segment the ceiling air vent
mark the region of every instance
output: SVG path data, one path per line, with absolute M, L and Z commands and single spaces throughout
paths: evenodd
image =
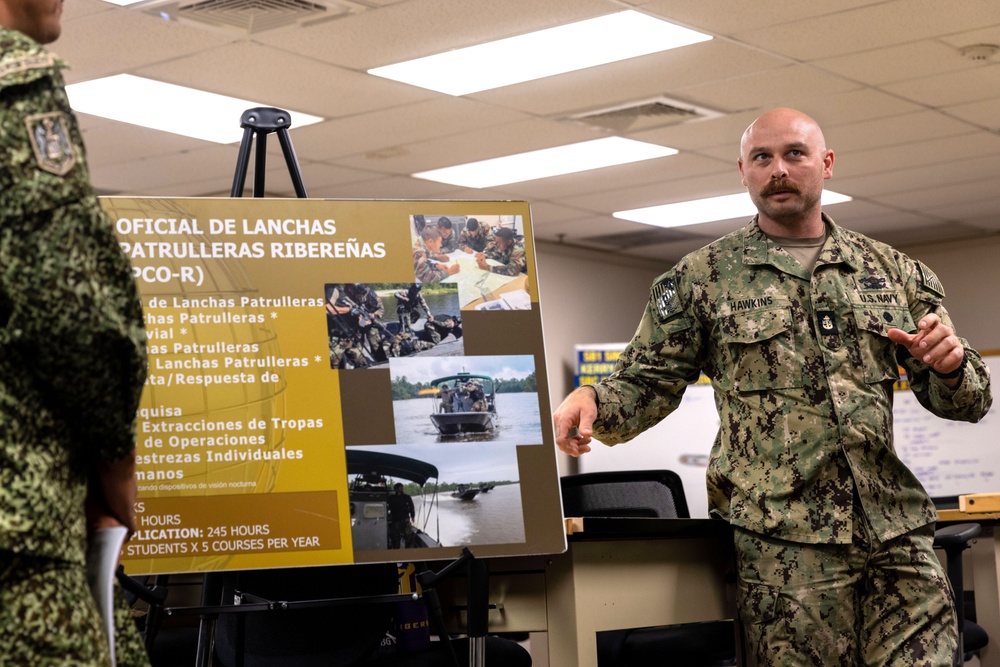
M 652 99 L 632 102 L 603 109 L 591 111 L 571 116 L 570 119 L 605 128 L 618 132 L 643 130 L 653 128 L 723 116 L 722 112 L 682 102 L 665 97 L 660 97 Z
M 254 34 L 293 24 L 307 24 L 359 13 L 371 8 L 366 3 L 351 0 L 210 0 L 170 0 L 166 2 L 143 6 L 144 11 L 162 18 L 238 31 L 247 34 Z

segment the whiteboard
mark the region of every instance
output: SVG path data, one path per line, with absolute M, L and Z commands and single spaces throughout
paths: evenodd
M 1000 491 L 1000 424 L 997 390 L 993 387 L 994 404 L 986 416 L 977 424 L 950 421 L 938 418 L 924 409 L 909 390 L 896 390 L 894 403 L 894 436 L 897 454 L 916 475 L 931 497 Z M 708 457 L 720 424 L 714 401 L 714 392 L 709 384 L 690 385 L 678 409 L 658 424 L 629 442 L 613 447 L 595 443 L 592 451 L 579 459 L 581 472 L 642 469 L 670 469 L 681 477 L 692 518 L 708 517 L 708 507 L 705 476 Z M 983 358 L 992 370 L 1000 368 L 1000 356 L 988 356 Z

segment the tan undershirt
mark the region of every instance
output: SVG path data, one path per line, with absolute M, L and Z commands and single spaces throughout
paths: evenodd
M 806 269 L 811 273 L 826 240 L 826 229 L 819 237 L 805 238 L 784 237 L 767 234 L 768 238 L 775 242 L 788 252 Z

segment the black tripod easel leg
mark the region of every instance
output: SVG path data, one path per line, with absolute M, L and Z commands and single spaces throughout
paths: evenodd
M 485 667 L 485 638 L 488 632 L 489 592 L 488 568 L 485 561 L 476 558 L 468 548 L 464 548 L 460 557 L 436 573 L 428 570 L 421 572 L 417 576 L 429 608 L 430 619 L 442 642 L 448 662 L 454 667 L 459 667 L 459 663 L 445 626 L 443 613 L 435 587 L 436 583 L 463 565 L 467 565 L 468 588 L 467 599 L 467 627 L 469 638 L 469 667 Z
M 469 667 L 483 667 L 485 663 L 485 641 L 488 630 L 489 596 L 489 576 L 486 562 L 482 559 L 472 558 L 468 564 L 468 599 L 467 626 L 469 637 Z
M 253 192 L 253 197 L 263 197 L 265 181 L 266 141 L 267 134 L 273 132 L 277 134 L 297 198 L 304 198 L 308 197 L 303 183 L 300 168 L 288 132 L 290 125 L 290 114 L 285 110 L 269 107 L 259 107 L 246 110 L 241 117 L 241 126 L 244 132 L 241 142 L 231 194 L 232 197 L 241 197 L 245 184 L 250 154 L 254 137 L 257 137 Z
M 254 136 L 257 136 L 253 193 L 254 197 L 264 197 L 266 150 L 266 135 L 272 132 L 277 132 L 292 183 L 298 198 L 307 198 L 298 162 L 287 131 L 291 124 L 291 115 L 286 110 L 270 107 L 258 107 L 244 111 L 241 117 L 241 126 L 244 130 L 239 150 L 231 194 L 235 198 L 242 197 Z M 200 615 L 195 667 L 206 667 L 211 664 L 218 613 L 204 613 Z M 220 606 L 224 575 L 220 573 L 208 573 L 203 577 L 202 607 Z M 242 650 L 237 657 L 242 662 Z M 240 620 L 239 631 L 244 628 Z

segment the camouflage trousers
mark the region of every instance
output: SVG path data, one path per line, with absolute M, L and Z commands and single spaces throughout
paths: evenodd
M 329 344 L 331 363 L 331 368 L 336 369 L 346 368 L 346 362 L 348 361 L 352 364 L 354 368 L 361 368 L 366 367 L 368 363 L 362 351 L 355 344 L 352 338 L 340 338 L 331 336 L 329 340 Z
M 952 665 L 957 642 L 957 623 L 948 580 L 933 548 L 933 524 L 883 543 L 874 538 L 866 520 L 855 511 L 853 543 L 849 545 L 802 544 L 775 539 L 737 528 L 735 532 L 738 578 L 737 603 L 747 639 L 749 663 L 761 666 L 845 666 L 944 667 Z
M 90 592 L 83 566 L 61 561 L 17 556 L 0 550 L 0 662 L 4 665 L 29 665 L 33 667 L 104 667 L 110 664 L 109 651 L 96 606 Z M 148 667 L 150 663 L 126 601 L 119 590 L 115 600 L 116 657 L 119 667 Z

